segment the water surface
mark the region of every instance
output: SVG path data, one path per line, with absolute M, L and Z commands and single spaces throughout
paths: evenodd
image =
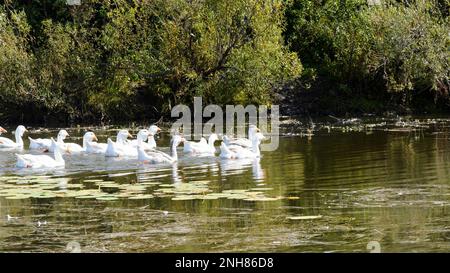
M 450 252 L 450 146 L 447 120 L 422 120 L 401 123 L 397 120 L 373 119 L 362 125 L 348 125 L 316 124 L 312 132 L 314 136 L 305 136 L 307 124 L 284 128 L 279 149 L 273 152 L 264 152 L 260 160 L 223 161 L 217 157 L 197 158 L 180 154 L 179 163 L 172 165 L 145 165 L 134 160 L 108 159 L 100 155 L 65 155 L 66 169 L 42 172 L 15 169 L 15 151 L 0 150 L 0 251 L 53 252 L 65 252 L 68 242 L 79 242 L 82 251 L 91 252 L 361 252 L 366 252 L 369 241 L 379 241 L 382 252 Z M 68 128 L 71 137 L 65 141 L 80 143 L 84 129 Z M 106 137 L 116 135 L 113 129 L 94 128 L 101 142 L 106 142 Z M 164 132 L 157 141 L 163 151 L 168 151 L 169 136 Z M 57 134 L 57 128 L 48 132 L 30 132 L 32 138 Z M 302 216 L 315 216 L 307 220 Z

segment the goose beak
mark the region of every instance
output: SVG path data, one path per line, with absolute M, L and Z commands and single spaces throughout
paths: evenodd
M 128 132 L 128 137 L 131 138 L 133 138 L 133 136 L 129 133 Z
M 94 134 L 93 139 L 93 141 L 98 141 L 98 139 Z
M 157 133 L 161 132 L 161 130 L 158 126 L 157 129 Z
M 0 127 L 0 133 L 7 133 L 7 130 L 3 129 L 5 128 Z

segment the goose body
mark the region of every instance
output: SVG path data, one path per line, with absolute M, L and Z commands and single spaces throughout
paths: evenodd
M 127 130 L 121 130 L 118 134 L 117 140 L 118 141 L 114 142 L 109 138 L 108 137 L 107 144 L 107 148 L 105 154 L 106 157 L 136 157 L 137 155 L 137 151 L 135 147 L 128 141 L 127 140 L 128 136 L 131 136 Z
M 98 154 L 105 154 L 108 146 L 106 143 L 88 142 L 87 144 L 86 151 L 87 153 Z
M 16 154 L 17 160 L 16 167 L 21 168 L 56 168 L 65 166 L 65 162 L 58 147 L 56 142 L 51 138 L 52 144 L 54 146 L 54 158 L 46 155 Z
M 54 146 L 53 144 L 47 149 L 51 152 L 54 152 L 54 148 L 57 147 L 62 151 L 66 153 L 77 153 L 86 152 L 88 143 L 92 142 L 97 139 L 94 133 L 92 132 L 86 132 L 83 137 L 83 142 L 82 146 L 76 143 L 64 143 L 65 136 L 69 136 L 66 131 L 66 134 L 62 133 L 64 137 L 60 138 L 60 136 L 58 133 L 58 140 Z
M 218 139 L 218 136 L 215 134 L 211 134 L 207 142 L 206 139 L 202 137 L 200 141 L 198 142 L 185 141 L 184 143 L 184 147 L 183 151 L 186 153 L 197 154 L 203 154 L 214 155 L 216 151 L 214 144 Z
M 50 150 L 52 145 L 52 140 L 50 139 L 41 139 L 43 138 L 34 139 L 30 137 L 28 137 L 30 144 L 29 148 L 32 150 L 41 149 L 45 149 Z M 57 136 L 57 143 L 63 143 L 64 139 L 69 135 L 66 130 L 60 130 Z M 50 151 L 53 152 L 53 151 L 54 150 Z
M 184 144 L 184 146 L 183 151 L 186 153 L 195 153 L 196 150 L 201 149 L 201 147 L 206 145 L 208 144 L 206 139 L 203 137 L 202 137 L 199 142 L 186 141 Z
M 139 146 L 137 145 L 141 145 L 144 149 L 145 150 L 152 150 L 156 148 L 157 146 L 154 136 L 162 130 L 157 126 L 155 125 L 151 125 L 147 131 L 148 131 L 148 133 L 147 137 L 148 141 L 146 142 L 145 143 L 146 140 L 143 141 L 139 144 L 139 139 L 134 140 L 130 141 L 130 145 L 131 144 L 135 147 Z M 138 139 L 139 137 L 139 132 L 138 134 Z
M 105 154 L 105 156 L 108 151 L 108 143 L 99 143 L 90 141 L 92 142 L 86 142 L 86 152 L 88 153 L 101 154 Z M 116 143 L 123 144 L 127 144 L 127 139 L 130 135 L 131 136 L 127 130 L 119 130 L 117 134 Z
M 15 131 L 15 142 L 12 140 L 4 137 L 0 137 L 0 148 L 23 148 L 24 144 L 22 138 L 24 133 L 27 131 L 25 127 L 21 125 L 19 125 Z
M 64 143 L 63 147 L 67 153 L 77 153 L 86 152 L 88 144 L 89 143 L 94 142 L 92 141 L 97 140 L 97 138 L 93 132 L 86 132 L 83 136 L 83 141 L 82 146 L 76 143 Z
M 137 138 L 134 145 L 132 141 L 124 144 L 117 143 L 113 143 L 109 138 L 108 141 L 108 152 L 109 156 L 116 157 L 138 157 L 138 152 L 137 147 L 140 147 L 144 149 L 144 144 L 149 144 L 145 142 L 147 140 L 150 133 L 148 129 L 144 129 L 139 131 L 137 135 Z
M 254 125 L 250 125 L 248 131 L 248 139 L 246 138 L 240 138 L 232 139 L 225 135 L 223 137 L 223 141 L 224 141 L 226 145 L 230 146 L 231 145 L 236 145 L 241 146 L 245 148 L 252 148 L 252 141 L 253 135 L 257 132 L 259 132 L 259 129 Z
M 92 132 L 91 131 L 92 134 L 91 139 L 85 143 L 85 151 L 86 153 L 97 154 L 105 154 L 107 149 L 107 144 L 105 143 L 97 143 L 98 139 L 94 133 Z M 119 134 L 118 137 L 119 138 L 120 138 Z
M 252 146 L 252 144 L 250 140 L 245 138 L 232 139 L 225 135 L 223 137 L 223 143 L 224 141 L 226 145 L 236 145 L 247 148 L 251 148 Z
M 146 163 L 152 164 L 165 163 L 173 163 L 177 162 L 178 158 L 177 152 L 177 148 L 180 143 L 185 141 L 185 139 L 178 135 L 176 135 L 172 137 L 170 149 L 171 147 L 171 155 L 169 155 L 163 152 L 159 151 L 157 151 L 145 152 L 142 146 L 138 146 L 137 148 L 138 156 L 138 160 L 143 162 Z
M 105 155 L 107 157 L 136 157 L 138 154 L 136 148 L 129 144 L 123 144 L 115 142 L 114 142 L 109 138 L 108 137 L 107 149 Z
M 261 133 L 255 133 L 252 137 L 252 148 L 250 149 L 237 145 L 228 145 L 224 142 L 221 143 L 220 150 L 221 150 L 220 157 L 224 159 L 233 159 L 252 158 L 256 158 L 260 157 L 260 151 L 259 146 L 264 137 Z

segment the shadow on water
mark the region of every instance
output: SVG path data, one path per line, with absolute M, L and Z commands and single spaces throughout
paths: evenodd
M 425 251 L 448 252 L 450 236 L 449 204 L 450 198 L 449 168 L 450 146 L 447 129 L 450 122 L 441 120 L 417 131 L 424 124 L 381 124 L 367 123 L 363 125 L 334 127 L 324 123 L 315 127 L 312 137 L 286 129 L 275 152 L 264 152 L 261 160 L 222 160 L 217 157 L 196 157 L 184 155 L 179 147 L 180 160 L 177 164 L 155 165 L 142 164 L 135 160 L 112 159 L 99 155 L 65 154 L 66 168 L 53 171 L 16 170 L 14 153 L 30 151 L 0 151 L 0 251 L 65 252 L 68 242 L 79 242 L 82 251 L 103 252 L 125 251 L 136 252 L 220 252 L 224 251 L 343 252 L 367 252 L 367 242 L 379 241 L 383 252 L 421 252 Z M 106 142 L 107 137 L 116 134 L 113 130 L 96 130 L 100 142 Z M 72 142 L 81 142 L 82 130 L 68 128 Z M 161 150 L 168 152 L 169 136 L 164 133 L 158 141 Z M 32 137 L 46 137 L 56 135 L 56 130 L 34 133 Z

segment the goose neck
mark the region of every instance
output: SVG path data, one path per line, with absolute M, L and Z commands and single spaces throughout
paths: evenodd
M 23 143 L 22 136 L 19 130 L 16 130 L 15 135 L 16 144 L 19 146 L 23 146 Z
M 82 146 L 83 144 L 83 149 L 87 149 L 88 141 L 87 137 L 83 137 L 83 142 Z
M 174 143 L 172 143 L 171 146 L 171 154 L 173 161 L 177 161 L 178 160 L 177 151 L 177 145 Z
M 260 156 L 260 154 L 259 141 L 255 139 L 252 142 L 252 149 L 253 153 L 257 156 Z
M 57 145 L 55 145 L 54 154 L 55 160 L 60 163 L 64 162 L 64 160 L 61 154 L 60 149 Z
M 156 142 L 153 135 L 149 135 L 148 140 L 148 142 L 151 146 L 156 147 Z

